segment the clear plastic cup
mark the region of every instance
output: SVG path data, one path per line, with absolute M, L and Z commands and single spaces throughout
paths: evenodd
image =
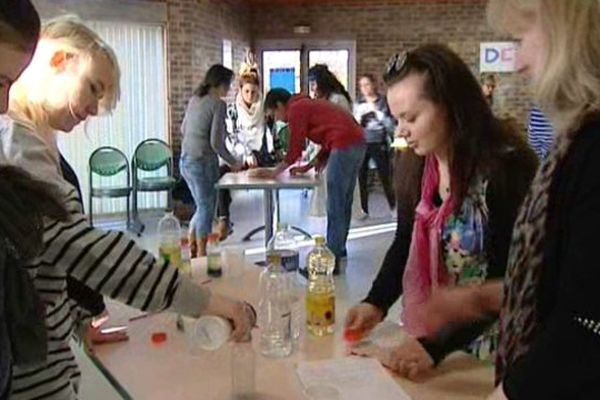
M 225 267 L 227 276 L 233 278 L 237 278 L 241 276 L 243 272 L 243 268 L 245 259 L 244 254 L 244 248 L 240 246 L 228 246 L 222 248 L 223 263 Z
M 185 333 L 189 349 L 192 354 L 204 351 L 214 351 L 219 349 L 229 340 L 232 330 L 230 322 L 223 318 L 215 316 L 203 316 L 198 319 L 184 317 L 184 321 Z

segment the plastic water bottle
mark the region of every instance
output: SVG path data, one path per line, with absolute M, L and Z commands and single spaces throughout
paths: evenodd
M 158 224 L 159 244 L 159 257 L 168 262 L 176 268 L 180 269 L 182 265 L 181 234 L 181 226 L 179 221 L 175 216 L 173 210 L 167 209 L 164 216 L 160 220 Z
M 335 326 L 335 285 L 333 277 L 333 273 L 335 266 L 335 257 L 331 251 L 326 247 L 325 237 L 318 235 L 315 238 L 315 246 L 308 255 L 308 274 L 309 282 L 307 287 L 306 298 L 307 329 L 315 336 L 323 336 L 333 334 Z
M 260 274 L 259 285 L 260 300 L 258 313 L 260 333 L 260 339 L 259 343 L 260 351 L 264 356 L 278 358 L 285 357 L 291 354 L 293 347 L 291 329 L 290 287 L 288 273 L 282 268 L 280 255 L 277 253 L 272 253 L 268 255 L 268 267 Z
M 293 234 L 290 229 L 288 224 L 279 222 L 276 234 L 270 240 L 267 247 L 267 253 L 276 252 L 280 254 L 283 268 L 287 271 L 294 271 L 298 270 L 299 264 L 299 257 L 298 246 Z
M 293 288 L 296 282 L 295 277 L 296 271 L 299 271 L 299 256 L 298 245 L 290 228 L 288 223 L 279 223 L 276 234 L 270 240 L 267 247 L 267 256 L 273 253 L 277 253 L 281 258 L 282 267 L 288 274 L 290 288 L 291 330 L 292 338 L 295 345 L 299 340 L 303 323 L 303 306 L 299 296 L 293 293 Z

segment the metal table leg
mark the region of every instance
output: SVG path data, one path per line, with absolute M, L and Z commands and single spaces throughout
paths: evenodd
M 272 238 L 274 230 L 274 224 L 277 218 L 276 213 L 277 207 L 274 200 L 278 198 L 278 196 L 273 197 L 273 191 L 270 189 L 264 189 L 264 210 L 265 232 L 264 242 L 266 248 L 270 239 Z

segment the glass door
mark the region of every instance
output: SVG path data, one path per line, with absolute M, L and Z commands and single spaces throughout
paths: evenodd
M 274 87 L 284 87 L 293 93 L 308 92 L 308 84 L 307 73 L 309 68 L 316 64 L 326 64 L 344 85 L 351 95 L 354 96 L 355 84 L 355 42 L 351 40 L 337 40 L 331 41 L 311 39 L 286 39 L 282 40 L 257 40 L 256 48 L 261 64 L 263 80 L 263 88 L 265 92 Z

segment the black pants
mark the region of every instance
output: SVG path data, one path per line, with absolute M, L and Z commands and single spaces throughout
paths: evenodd
M 230 205 L 232 201 L 231 195 L 229 189 L 219 189 L 217 192 L 217 217 L 221 219 L 225 219 L 229 220 L 230 214 Z M 219 168 L 219 178 L 231 171 L 230 167 L 227 165 L 221 165 Z
M 387 143 L 368 143 L 364 160 L 359 173 L 359 185 L 361 201 L 361 206 L 364 212 L 368 213 L 368 185 L 369 163 L 370 159 L 374 160 L 378 171 L 379 177 L 383 187 L 386 198 L 391 209 L 395 207 L 395 198 L 391 182 L 390 154 Z

